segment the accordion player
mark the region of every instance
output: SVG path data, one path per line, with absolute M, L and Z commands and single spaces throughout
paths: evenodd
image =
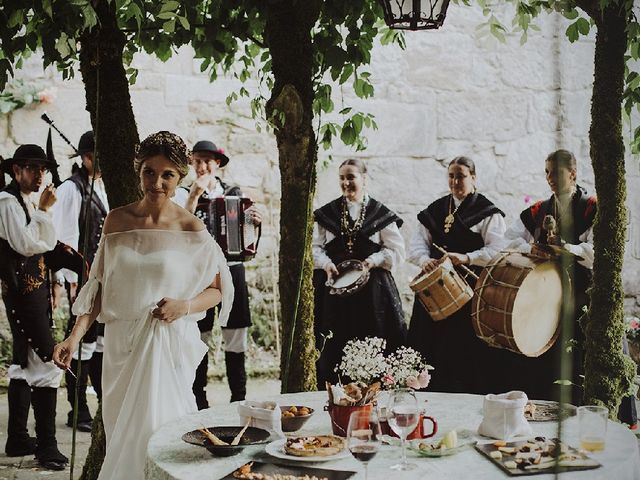
M 213 198 L 202 196 L 198 201 L 195 213 L 205 224 L 207 229 L 219 244 L 228 261 L 238 261 L 242 262 L 250 260 L 255 256 L 261 234 L 261 225 L 255 225 L 250 216 L 245 214 L 246 210 L 255 203 L 248 197 L 226 195 Z

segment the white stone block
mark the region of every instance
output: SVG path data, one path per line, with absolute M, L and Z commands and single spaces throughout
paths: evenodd
M 438 134 L 440 138 L 463 139 L 507 141 L 523 137 L 527 131 L 527 108 L 529 97 L 528 93 L 514 91 L 502 92 L 487 92 L 482 90 L 453 94 L 442 93 L 438 95 Z

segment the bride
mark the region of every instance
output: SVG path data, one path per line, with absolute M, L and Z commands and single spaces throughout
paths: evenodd
M 79 318 L 69 337 L 54 348 L 54 360 L 59 367 L 68 368 L 81 338 L 96 318 L 105 324 L 102 413 L 106 436 L 106 454 L 99 479 L 143 479 L 147 444 L 152 433 L 163 424 L 173 419 L 197 410 L 192 388 L 196 369 L 208 347 L 202 342 L 196 322 L 204 317 L 205 311 L 222 301 L 220 324 L 225 326 L 233 299 L 233 288 L 229 271 L 223 254 L 200 220 L 171 201 L 178 183 L 188 173 L 188 151 L 181 138 L 169 132 L 159 132 L 148 137 L 141 143 L 134 162 L 143 193 L 141 200 L 111 211 L 105 222 L 102 239 L 88 279 L 73 306 L 73 311 Z

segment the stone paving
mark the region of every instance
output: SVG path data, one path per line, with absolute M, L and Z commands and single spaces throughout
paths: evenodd
M 55 480 L 70 480 L 70 469 L 58 472 L 41 469 L 32 456 L 10 458 L 4 455 L 4 447 L 6 440 L 6 430 L 8 410 L 6 393 L 0 395 L 0 480 L 34 480 L 38 479 Z M 65 425 L 68 408 L 65 389 L 59 388 L 56 421 L 57 435 L 60 451 L 70 457 L 72 438 L 72 430 Z M 274 395 L 280 393 L 280 381 L 274 380 L 257 379 L 248 381 L 248 398 L 257 398 L 267 395 Z M 77 432 L 76 451 L 76 461 L 73 478 L 79 478 L 90 443 L 90 433 Z M 208 388 L 208 398 L 211 405 L 227 403 L 230 395 L 225 381 L 218 381 L 210 380 Z M 97 398 L 93 395 L 89 395 L 90 410 L 94 413 L 97 406 Z M 31 411 L 30 420 L 30 431 L 33 435 L 33 415 Z

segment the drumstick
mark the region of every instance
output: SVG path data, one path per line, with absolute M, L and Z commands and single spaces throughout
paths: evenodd
M 457 265 L 459 266 L 464 270 L 470 275 L 477 280 L 479 277 L 470 269 L 469 269 L 466 265 L 462 264 Z M 444 249 L 435 243 L 432 243 L 433 246 L 441 252 L 446 255 L 449 253 Z

